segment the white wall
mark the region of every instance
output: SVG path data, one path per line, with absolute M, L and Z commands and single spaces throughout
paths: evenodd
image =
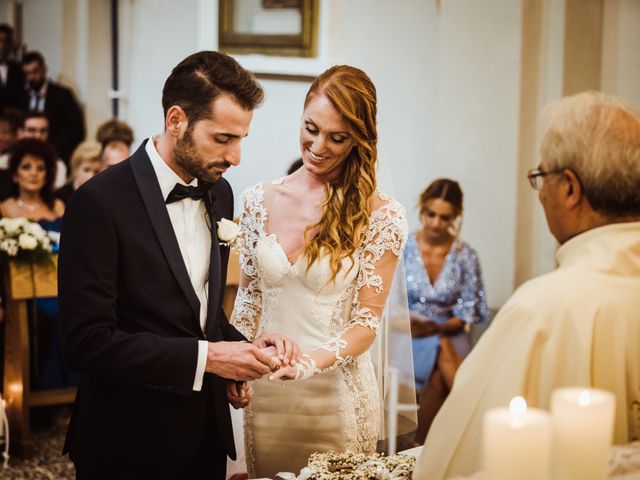
M 604 4 L 602 77 L 602 91 L 619 95 L 632 104 L 636 109 L 640 109 L 640 52 L 640 0 L 607 0 Z
M 62 70 L 62 51 L 61 46 L 63 31 L 63 0 L 28 0 L 23 3 L 23 36 L 29 50 L 38 50 L 45 56 L 49 69 L 49 76 L 57 80 Z
M 482 263 L 489 301 L 492 306 L 500 305 L 512 292 L 515 251 L 516 205 L 518 128 L 520 71 L 521 4 L 510 0 L 498 0 L 491 2 L 491 9 L 482 2 L 468 1 L 443 2 L 439 28 L 438 51 L 437 123 L 438 127 L 437 149 L 426 181 L 434 177 L 447 176 L 459 180 L 465 193 L 465 215 L 463 235 L 478 251 Z
M 249 135 L 244 141 L 242 147 L 242 162 L 239 168 L 232 168 L 226 176 L 233 187 L 236 195 L 236 210 L 239 206 L 238 200 L 242 191 L 254 184 L 262 181 L 274 179 L 284 176 L 291 162 L 300 156 L 298 137 L 303 102 L 310 83 L 302 82 L 288 82 L 265 80 L 261 82 L 265 90 L 266 98 L 263 106 L 255 111 Z
M 162 90 L 165 81 L 174 66 L 181 60 L 198 49 L 198 20 L 199 6 L 197 0 L 182 0 L 178 2 L 171 0 L 129 0 L 121 2 L 122 10 L 121 52 L 122 89 L 125 95 L 122 117 L 133 126 L 137 143 L 154 133 L 162 131 L 163 125 L 163 115 L 161 102 Z M 210 22 L 216 22 L 213 17 Z
M 513 285 L 514 243 L 515 223 L 519 73 L 520 5 L 510 0 L 495 1 L 489 10 L 475 1 L 445 2 L 439 15 L 435 10 L 435 3 L 421 0 L 405 0 L 400 10 L 397 4 L 383 0 L 369 0 L 364 15 L 362 0 L 341 1 L 340 10 L 330 11 L 334 41 L 325 54 L 335 62 L 343 62 L 364 69 L 377 85 L 379 116 L 379 187 L 395 197 L 407 207 L 411 228 L 418 227 L 416 197 L 438 175 L 459 179 L 466 193 L 465 238 L 479 250 L 484 267 L 490 305 L 499 305 L 510 295 Z M 257 181 L 281 176 L 290 161 L 298 156 L 297 135 L 302 102 L 307 85 L 280 81 L 264 81 L 268 96 L 265 105 L 258 110 L 243 152 L 243 165 L 228 176 L 238 191 Z

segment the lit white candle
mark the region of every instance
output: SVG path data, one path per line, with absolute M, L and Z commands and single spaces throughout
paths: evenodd
M 550 472 L 551 450 L 551 421 L 548 413 L 538 409 L 528 409 L 526 402 L 523 397 L 516 397 L 511 400 L 509 408 L 500 408 L 489 410 L 484 417 L 483 444 L 483 453 L 484 469 L 487 480 L 548 480 Z
M 558 480 L 602 480 L 607 478 L 608 457 L 613 435 L 613 426 L 615 410 L 615 395 L 603 390 L 578 388 L 563 388 L 553 391 L 551 401 L 551 410 L 553 425 L 553 479 Z

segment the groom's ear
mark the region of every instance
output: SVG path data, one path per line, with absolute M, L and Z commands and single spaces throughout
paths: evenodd
M 180 106 L 174 105 L 168 109 L 165 121 L 165 129 L 168 134 L 178 139 L 186 129 L 188 123 L 186 115 L 184 111 Z

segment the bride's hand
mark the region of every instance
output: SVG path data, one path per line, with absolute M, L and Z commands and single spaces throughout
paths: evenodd
M 293 365 L 298 361 L 300 354 L 300 350 L 297 343 L 280 334 L 274 332 L 266 331 L 254 340 L 253 344 L 259 348 L 264 348 L 270 346 L 277 348 L 277 355 L 282 364 L 286 366 Z
M 265 355 L 269 356 L 271 361 L 270 366 L 272 372 L 277 370 L 283 366 L 281 360 L 279 359 L 277 350 L 275 346 L 268 346 L 260 349 Z
M 282 380 L 293 380 L 297 378 L 299 371 L 295 366 L 283 366 L 269 376 L 269 380 L 275 381 L 279 379 Z

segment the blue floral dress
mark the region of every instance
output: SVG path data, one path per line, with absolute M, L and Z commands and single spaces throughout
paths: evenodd
M 420 314 L 438 323 L 443 323 L 451 317 L 458 317 L 469 324 L 488 320 L 488 311 L 479 260 L 476 251 L 463 241 L 456 240 L 447 255 L 441 273 L 432 285 L 419 251 L 415 233 L 408 237 L 404 252 L 404 262 L 406 278 L 409 310 Z M 413 351 L 416 388 L 420 390 L 429 378 L 434 367 L 440 341 L 438 335 L 413 339 Z M 469 352 L 468 334 L 463 332 L 450 338 L 457 352 L 463 357 Z

